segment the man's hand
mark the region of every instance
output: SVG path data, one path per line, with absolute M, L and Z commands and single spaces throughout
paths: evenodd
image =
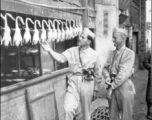
M 44 50 L 48 52 L 52 50 L 50 46 L 47 42 L 43 42 L 41 45 Z
M 109 85 L 111 84 L 111 78 L 109 77 L 107 77 L 105 81 L 106 84 Z
M 106 98 L 110 100 L 111 98 L 112 92 L 112 88 L 111 87 L 107 90 L 106 97 Z

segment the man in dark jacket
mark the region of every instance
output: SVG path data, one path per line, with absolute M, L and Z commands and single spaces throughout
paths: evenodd
M 152 69 L 151 60 L 151 55 L 149 52 L 149 55 L 145 58 L 143 62 L 143 66 L 148 70 L 148 77 L 147 90 L 146 95 L 147 109 L 147 118 L 151 120 L 152 120 L 152 87 L 151 72 L 151 67 Z

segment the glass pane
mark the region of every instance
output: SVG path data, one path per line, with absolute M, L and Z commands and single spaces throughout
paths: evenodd
M 1 87 L 9 86 L 10 85 L 24 81 L 26 81 L 34 78 L 40 76 L 39 56 L 39 54 L 38 45 L 34 45 L 28 44 L 29 45 L 25 45 L 18 47 L 12 46 L 6 47 L 2 45 L 1 48 Z
M 66 50 L 65 45 L 65 41 L 61 42 L 55 42 L 55 51 L 59 53 L 61 53 Z M 67 67 L 67 63 L 61 63 L 55 62 L 55 70 L 59 70 Z

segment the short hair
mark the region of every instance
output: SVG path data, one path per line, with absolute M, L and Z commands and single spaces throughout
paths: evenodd
M 92 36 L 88 35 L 87 34 L 87 39 L 91 41 L 93 43 L 94 40 Z

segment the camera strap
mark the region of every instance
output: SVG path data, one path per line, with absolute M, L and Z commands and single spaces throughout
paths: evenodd
M 80 55 L 80 46 L 79 48 L 79 57 L 80 63 L 83 69 L 82 61 Z
M 123 51 L 123 53 L 122 53 L 118 63 L 118 66 L 122 60 L 123 55 L 126 49 L 126 47 Z M 113 55 L 112 64 L 112 69 L 114 66 L 114 60 L 117 53 L 115 53 L 114 57 Z M 112 71 L 111 72 L 112 74 Z

